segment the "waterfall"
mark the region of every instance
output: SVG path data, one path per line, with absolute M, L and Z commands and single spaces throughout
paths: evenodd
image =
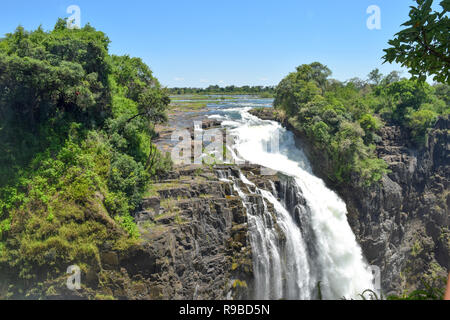
M 362 252 L 348 223 L 346 205 L 333 191 L 327 188 L 324 182 L 312 173 L 311 166 L 303 151 L 296 146 L 293 135 L 275 122 L 261 120 L 249 114 L 247 108 L 233 108 L 220 115 L 226 119 L 223 123 L 231 132 L 234 138 L 233 150 L 237 159 L 245 160 L 280 172 L 285 176 L 277 190 L 273 184 L 270 191 L 259 188 L 252 183 L 241 172 L 239 177 L 224 174 L 223 178 L 233 181 L 234 187 L 242 199 L 247 211 L 249 231 L 249 239 L 252 247 L 255 283 L 254 284 L 254 299 L 316 299 L 318 283 L 324 299 L 356 298 L 366 289 L 373 289 L 371 272 L 363 257 Z M 272 144 L 274 136 L 279 140 L 279 148 L 267 148 Z M 268 207 L 273 207 L 273 213 Z

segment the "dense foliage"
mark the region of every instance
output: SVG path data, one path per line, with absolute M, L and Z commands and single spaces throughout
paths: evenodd
M 30 33 L 20 27 L 0 42 L 0 196 L 0 285 L 9 278 L 19 285 L 10 294 L 20 295 L 21 285 L 24 289 L 32 283 L 37 291 L 36 283 L 65 273 L 67 266 L 75 264 L 88 268 L 99 264 L 99 250 L 105 246 L 122 249 L 136 241 L 138 232 L 131 215 L 152 179 L 171 167 L 170 159 L 160 155 L 151 141 L 155 134 L 153 124 L 166 120 L 165 110 L 170 102 L 166 91 L 153 76 L 151 70 L 139 59 L 126 56 L 112 56 L 108 54 L 109 39 L 101 32 L 88 25 L 81 29 L 68 30 L 64 20 L 59 20 L 54 29 L 48 32 L 38 29 Z M 33 296 L 33 289 L 26 294 Z
M 386 54 L 383 59 L 388 62 L 396 62 L 409 69 L 414 78 L 425 80 L 428 75 L 433 75 L 435 81 L 450 83 L 450 19 L 448 15 L 450 11 L 450 0 L 443 0 L 439 3 L 441 7 L 440 11 L 433 11 L 432 6 L 434 0 L 416 0 L 418 6 L 411 6 L 411 10 L 409 14 L 410 19 L 401 26 L 407 27 L 399 32 L 394 39 L 389 41 L 391 47 L 385 50 Z
M 419 146 L 424 143 L 427 129 L 434 124 L 439 115 L 448 115 L 450 110 L 448 95 L 449 86 L 442 84 L 431 85 L 413 80 L 401 79 L 396 71 L 384 77 L 377 69 L 371 72 L 368 80 L 354 79 L 344 83 L 330 79 L 331 71 L 320 63 L 300 66 L 280 82 L 276 89 L 275 107 L 283 112 L 290 123 L 308 137 L 317 150 L 322 150 L 327 161 L 327 169 L 330 180 L 336 183 L 356 180 L 362 185 L 369 185 L 378 181 L 387 170 L 387 164 L 376 156 L 375 147 L 380 138 L 376 133 L 386 123 L 396 124 L 406 129 L 411 135 L 414 143 Z

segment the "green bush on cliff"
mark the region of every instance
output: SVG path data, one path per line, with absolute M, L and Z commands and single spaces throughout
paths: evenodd
M 131 215 L 152 179 L 170 168 L 171 162 L 158 152 L 152 142 L 154 135 L 154 124 L 166 120 L 165 110 L 171 100 L 147 66 L 138 58 L 110 56 L 108 52 L 109 39 L 101 32 L 88 25 L 79 30 L 68 30 L 64 20 L 59 20 L 54 29 L 48 32 L 38 29 L 29 33 L 20 27 L 0 42 L 0 176 L 0 284 L 11 283 L 9 296 L 35 297 L 45 293 L 36 290 L 44 283 L 63 275 L 68 265 L 77 264 L 85 271 L 101 268 L 100 253 L 106 245 L 110 250 L 122 250 L 136 242 L 139 233 Z
M 387 300 L 444 300 L 447 278 L 434 277 L 426 281 L 422 279 L 420 284 L 420 288 L 409 292 L 405 292 L 400 295 L 391 295 L 387 297 Z
M 376 70 L 372 73 L 367 82 L 359 79 L 353 79 L 345 83 L 330 79 L 331 71 L 320 63 L 315 62 L 309 65 L 303 65 L 283 79 L 276 88 L 274 107 L 286 113 L 289 122 L 309 139 L 317 151 L 322 152 L 327 162 L 327 172 L 330 179 L 337 184 L 351 181 L 358 181 L 360 185 L 370 185 L 380 180 L 383 174 L 387 172 L 387 164 L 376 156 L 375 145 L 380 139 L 377 134 L 380 128 L 387 122 L 399 125 L 411 134 L 414 143 L 419 145 L 424 142 L 427 130 L 434 125 L 438 115 L 449 114 L 450 106 L 445 94 L 449 88 L 446 84 L 433 86 L 413 80 L 400 79 L 398 73 L 394 72 L 384 77 Z

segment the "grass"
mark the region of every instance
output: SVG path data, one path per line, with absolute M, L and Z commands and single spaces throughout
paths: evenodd
M 234 280 L 233 284 L 233 288 L 241 287 L 243 288 L 247 288 L 248 286 L 246 282 L 247 281 L 242 281 L 238 279 Z
M 154 197 L 160 196 L 156 189 L 154 184 L 151 184 L 148 188 L 146 192 L 143 194 L 143 198 Z
M 153 222 L 149 221 L 145 221 L 141 223 L 140 224 L 139 226 L 144 229 L 148 229 L 147 230 L 152 228 L 156 226 L 157 225 Z
M 178 102 L 176 103 L 172 103 L 170 106 L 170 110 L 173 111 L 179 111 L 186 112 L 195 111 L 199 111 L 203 110 L 207 107 L 207 103 L 201 102 Z
M 172 212 L 174 210 L 175 206 L 175 204 L 176 200 L 172 198 L 169 198 L 162 201 L 161 202 L 160 206 L 169 210 L 169 212 Z M 157 219 L 161 216 L 159 215 L 157 215 L 156 218 Z
M 222 95 L 218 96 L 202 95 L 191 94 L 193 95 L 183 95 L 171 96 L 172 103 L 171 103 L 170 107 L 172 111 L 187 112 L 192 112 L 204 110 L 208 105 L 208 103 L 218 103 L 225 100 L 235 100 L 236 98 L 232 96 Z
M 166 182 L 155 185 L 153 185 L 153 190 L 157 191 L 171 189 L 186 187 L 189 187 L 190 185 L 191 184 L 181 183 L 177 180 L 178 181 L 170 182 Z
M 233 100 L 237 98 L 227 95 L 214 96 L 206 95 L 199 95 L 193 94 L 191 95 L 180 95 L 172 96 L 170 97 L 172 101 L 195 100 L 208 100 L 212 101 L 217 100 Z

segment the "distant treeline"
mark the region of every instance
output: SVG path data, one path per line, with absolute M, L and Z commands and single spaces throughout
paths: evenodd
M 169 88 L 169 93 L 173 95 L 192 94 L 250 94 L 265 95 L 272 96 L 275 92 L 275 86 L 238 86 L 230 85 L 232 86 L 221 87 L 217 85 L 212 85 L 206 88 Z

